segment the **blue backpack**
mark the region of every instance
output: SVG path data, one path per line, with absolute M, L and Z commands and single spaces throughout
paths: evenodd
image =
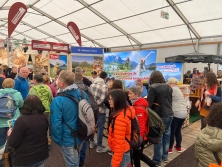
M 12 94 L 2 94 L 4 95 L 0 96 L 0 118 L 10 118 L 14 117 L 16 110 L 17 107 L 16 106 L 14 98 Z

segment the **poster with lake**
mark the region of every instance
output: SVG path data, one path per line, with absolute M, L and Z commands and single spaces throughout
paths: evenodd
M 120 52 L 115 52 L 105 53 L 104 56 L 104 71 L 106 71 L 107 72 L 109 77 L 113 77 L 116 79 L 124 80 L 123 81 L 126 87 L 127 88 L 132 86 L 135 85 L 135 80 L 139 80 L 137 79 L 148 81 L 151 73 L 152 73 L 152 71 L 156 69 L 156 59 L 157 51 L 155 50 L 142 50 L 144 51 L 140 51 Z

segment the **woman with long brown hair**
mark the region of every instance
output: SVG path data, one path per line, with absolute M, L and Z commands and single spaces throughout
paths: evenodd
M 215 73 L 211 72 L 210 72 L 206 74 L 204 78 L 205 85 L 202 87 L 201 92 L 201 96 L 197 101 L 195 104 L 195 105 L 200 113 L 201 119 L 201 129 L 205 128 L 206 126 L 205 118 L 207 117 L 209 113 L 209 109 L 213 102 L 214 104 L 216 101 L 211 100 L 210 97 L 205 96 L 205 92 L 208 92 L 213 95 L 217 96 L 221 96 L 221 88 L 219 87 L 217 79 Z

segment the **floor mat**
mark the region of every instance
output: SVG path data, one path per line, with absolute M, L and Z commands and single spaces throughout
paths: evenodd
M 197 167 L 198 165 L 198 164 L 194 156 L 194 152 L 195 146 L 193 143 L 193 145 L 180 154 L 180 155 L 168 163 L 165 167 Z
M 200 114 L 199 113 L 195 113 L 191 112 L 190 114 L 190 118 L 189 119 L 190 123 L 192 123 L 200 119 Z

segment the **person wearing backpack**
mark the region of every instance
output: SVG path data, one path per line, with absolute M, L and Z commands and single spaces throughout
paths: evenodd
M 130 145 L 128 141 L 132 140 L 131 139 L 131 119 L 133 119 L 137 116 L 135 116 L 135 111 L 133 107 L 128 105 L 126 96 L 123 90 L 117 89 L 116 90 L 112 90 L 109 94 L 109 100 L 110 106 L 112 109 L 110 116 L 111 124 L 110 122 L 108 137 L 108 144 L 110 148 L 113 153 L 110 167 L 126 167 L 131 164 L 130 151 Z
M 42 103 L 45 108 L 45 112 L 44 112 L 46 115 L 49 121 L 50 115 L 49 116 L 50 112 L 50 104 L 53 98 L 51 90 L 48 85 L 43 84 L 43 75 L 41 74 L 37 74 L 35 75 L 34 76 L 34 85 L 29 91 L 29 95 L 35 95 L 39 97 Z M 49 150 L 51 145 L 51 140 L 49 135 L 49 131 L 48 133 L 48 144 Z
M 149 84 L 150 83 L 149 91 L 147 99 L 148 103 L 148 107 L 155 111 L 159 116 L 162 120 L 164 124 L 164 132 L 159 144 L 154 144 L 154 154 L 153 159 L 160 167 L 161 165 L 162 160 L 163 161 L 168 164 L 168 154 L 170 141 L 171 129 L 171 125 L 173 118 L 174 112 L 173 114 L 172 105 L 172 89 L 166 82 L 161 72 L 159 71 L 153 71 L 150 76 Z
M 9 95 L 11 96 L 13 101 L 11 102 L 8 98 L 8 102 L 6 103 L 12 104 L 14 105 L 10 108 L 15 108 L 13 109 L 14 113 L 14 116 L 10 117 L 11 118 L 6 118 L 1 116 L 0 119 L 0 149 L 2 149 L 6 141 L 7 131 L 9 127 L 7 121 L 12 119 L 16 119 L 20 116 L 20 112 L 19 107 L 20 109 L 23 105 L 23 99 L 21 93 L 14 89 L 13 88 L 15 83 L 13 79 L 9 78 L 7 78 L 3 81 L 2 85 L 4 89 L 0 89 L 0 114 L 4 108 L 5 111 L 5 106 L 3 106 L 5 103 L 6 98 L 5 97 Z
M 136 118 L 137 116 L 139 124 L 140 130 L 140 136 L 142 137 L 143 141 L 141 145 L 140 149 L 137 149 L 133 150 L 133 156 L 134 166 L 137 167 L 141 167 L 140 160 L 141 160 L 151 167 L 155 167 L 157 166 L 155 162 L 153 161 L 143 153 L 145 143 L 147 143 L 148 127 L 148 113 L 146 110 L 146 109 L 148 106 L 148 102 L 143 98 L 141 96 L 142 91 L 141 86 L 134 86 L 130 88 L 129 87 L 129 92 L 128 96 L 132 103 L 132 105 L 135 110 Z
M 87 94 L 89 99 L 89 103 L 90 103 L 94 112 L 95 122 L 96 124 L 98 111 L 99 110 L 98 106 L 88 86 L 84 85 L 83 80 L 83 76 L 79 73 L 75 73 L 75 84 L 77 85 L 79 89 L 83 91 Z M 84 141 L 82 148 L 80 152 L 80 167 L 84 167 L 84 163 L 85 157 L 87 147 L 87 143 L 88 142 Z
M 83 139 L 80 139 L 78 136 L 74 139 L 69 128 L 70 127 L 74 130 L 76 131 L 78 127 L 78 116 L 79 112 L 78 110 L 79 108 L 77 103 L 75 102 L 70 98 L 64 96 L 60 96 L 61 93 L 72 97 L 78 100 L 82 100 L 82 96 L 80 91 L 75 83 L 74 79 L 75 77 L 74 73 L 64 70 L 62 70 L 59 75 L 58 78 L 57 86 L 59 89 L 59 91 L 57 95 L 53 100 L 50 106 L 50 113 L 51 131 L 51 135 L 54 142 L 61 147 L 62 153 L 64 157 L 65 161 L 67 167 L 79 167 L 79 151 L 81 150 L 83 142 Z M 85 99 L 88 99 L 87 95 L 83 91 Z

